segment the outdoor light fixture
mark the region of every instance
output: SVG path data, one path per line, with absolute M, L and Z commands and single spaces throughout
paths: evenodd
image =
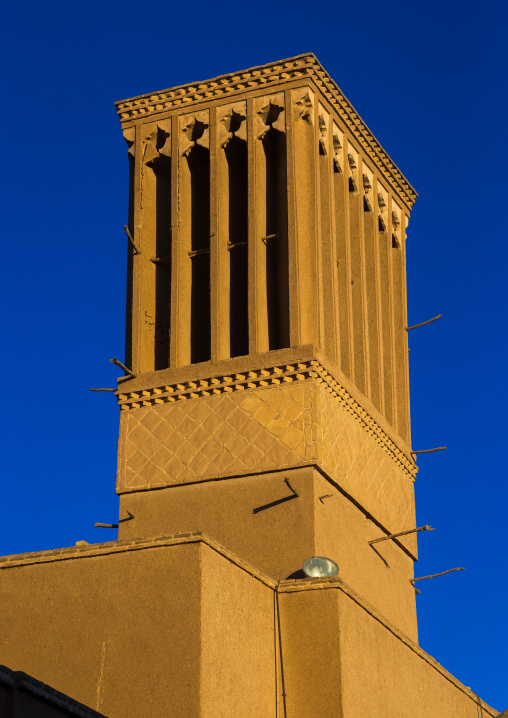
M 331 559 L 324 557 L 317 556 L 307 559 L 303 564 L 303 571 L 307 577 L 318 577 L 338 575 L 339 571 L 338 565 Z

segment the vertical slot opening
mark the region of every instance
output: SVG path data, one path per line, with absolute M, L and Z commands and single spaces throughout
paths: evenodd
M 401 241 L 393 232 L 392 237 L 392 246 L 393 250 L 391 254 L 393 308 L 394 380 L 394 391 L 396 410 L 396 429 L 406 441 L 409 435 L 409 419 L 407 397 L 407 337 L 405 311 L 404 272 L 402 262 Z
M 321 257 L 320 261 L 322 280 L 320 289 L 324 308 L 322 345 L 330 359 L 336 363 L 338 346 L 337 335 L 338 303 L 335 295 L 336 287 L 333 264 L 335 257 L 332 249 L 331 220 L 333 202 L 330 191 L 331 165 L 329 156 L 324 152 L 320 153 L 318 166 L 319 174 L 319 198 Z M 320 148 L 324 141 L 319 141 Z
M 171 299 L 171 209 L 171 160 L 167 157 L 164 165 L 154 167 L 156 190 L 156 256 L 158 260 L 155 265 L 155 326 L 154 349 L 154 366 L 155 370 L 163 369 L 169 367 L 170 321 Z
M 369 397 L 377 409 L 381 410 L 381 367 L 382 359 L 380 355 L 380 329 L 379 314 L 380 308 L 379 304 L 380 286 L 378 245 L 379 239 L 377 233 L 377 218 L 374 213 L 368 197 L 364 196 L 363 201 L 364 265 L 365 278 L 367 321 L 367 345 L 366 360 L 370 372 Z
M 390 279 L 390 259 L 389 236 L 386 231 L 385 221 L 379 216 L 379 242 L 380 276 L 381 317 L 382 337 L 384 392 L 384 413 L 389 423 L 394 426 L 394 387 L 393 382 L 394 372 L 392 350 L 392 303 L 394 299 Z
M 269 350 L 289 347 L 289 277 L 287 223 L 287 187 L 286 164 L 286 141 L 285 134 L 271 127 L 262 139 L 266 164 L 266 223 L 265 230 L 267 297 Z
M 126 324 L 125 347 L 125 362 L 128 367 L 132 367 L 132 320 L 133 284 L 133 249 L 131 243 L 127 240 L 127 281 L 126 304 Z M 128 158 L 129 164 L 128 225 L 131 236 L 133 236 L 134 226 L 134 182 L 135 162 L 133 157 L 129 153 Z
M 338 302 L 340 346 L 340 366 L 346 377 L 351 378 L 351 359 L 350 355 L 351 335 L 352 330 L 350 312 L 350 265 L 348 247 L 348 234 L 346 228 L 346 185 L 346 179 L 343 173 L 338 172 L 334 174 L 334 200 L 338 282 Z
M 225 152 L 228 168 L 228 179 L 229 209 L 228 224 L 230 271 L 230 295 L 229 299 L 230 327 L 230 355 L 234 357 L 249 354 L 248 313 L 248 186 L 247 163 L 247 145 L 245 141 L 235 136 L 226 145 Z
M 210 283 L 210 158 L 208 149 L 196 144 L 192 149 L 187 157 L 190 174 L 191 194 L 191 247 L 190 258 L 192 263 L 191 294 L 191 364 L 209 360 L 211 355 Z

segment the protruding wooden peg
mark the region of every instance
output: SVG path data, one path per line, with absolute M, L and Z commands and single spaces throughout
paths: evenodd
M 126 372 L 126 373 L 134 378 L 136 377 L 136 374 L 133 372 L 115 357 L 115 358 L 109 360 L 111 364 L 112 363 L 118 366 Z
M 442 318 L 441 314 L 426 321 L 419 324 L 407 327 L 406 328 L 407 332 L 408 331 L 412 329 L 420 327 L 435 321 L 440 318 Z
M 369 541 L 369 546 L 379 542 L 396 538 L 400 536 L 407 535 L 413 533 L 427 530 L 431 531 L 436 530 L 428 524 L 424 526 L 420 527 L 401 532 L 393 534 L 388 535 L 380 538 Z
M 130 242 L 134 249 L 136 253 L 137 254 L 141 254 L 141 253 L 134 241 L 127 225 L 124 225 L 124 229 Z
M 410 579 L 411 583 L 415 589 L 415 592 L 419 594 L 420 590 L 415 588 L 414 583 L 421 580 L 430 579 L 444 575 L 453 572 L 466 569 L 463 567 L 458 567 L 456 568 L 450 569 L 446 571 L 431 575 Z

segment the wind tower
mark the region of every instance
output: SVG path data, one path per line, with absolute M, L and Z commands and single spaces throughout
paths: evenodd
M 308 55 L 116 103 L 130 157 L 128 284 L 126 363 L 133 374 L 119 380 L 118 398 L 121 410 L 117 489 L 120 499 L 120 522 L 119 539 L 202 530 L 277 581 L 296 575 L 306 557 L 328 555 L 339 563 L 341 577 L 410 636 L 416 638 L 415 596 L 411 581 L 417 550 L 414 534 L 384 544 L 385 561 L 367 544 L 370 539 L 415 528 L 413 481 L 417 470 L 410 449 L 405 255 L 406 227 L 416 193 L 314 56 Z
M 117 103 L 130 162 L 126 375 L 117 382 L 120 413 L 117 490 L 120 496 L 119 540 L 0 558 L 0 665 L 0 715 L 12 718 L 45 715 L 170 718 L 475 718 L 498 715 L 418 646 L 413 567 L 417 554 L 416 533 L 392 537 L 415 528 L 413 481 L 417 470 L 410 447 L 405 270 L 405 230 L 416 193 L 312 54 L 295 58 Z M 306 578 L 300 567 L 311 556 L 326 556 L 339 563 L 340 575 Z

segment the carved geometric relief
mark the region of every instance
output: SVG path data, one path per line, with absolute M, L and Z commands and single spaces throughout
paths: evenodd
M 272 127 L 277 130 L 285 133 L 284 93 L 277 93 L 279 94 L 257 98 L 254 103 L 255 121 L 255 135 L 257 139 L 262 139 L 264 136 Z
M 362 176 L 362 180 L 364 193 L 364 202 L 367 209 L 367 206 L 370 212 L 373 207 L 372 193 L 373 181 L 373 175 L 371 171 L 363 164 Z
M 297 90 L 292 91 L 292 98 L 294 105 L 294 117 L 295 121 L 301 118 L 313 125 L 314 107 L 314 94 L 309 88 L 302 88 Z
M 321 446 L 321 465 L 341 486 L 348 493 L 387 527 L 404 526 L 404 530 L 412 528 L 416 525 L 414 501 L 414 485 L 386 455 L 383 456 L 372 437 L 367 437 L 361 427 L 350 421 L 350 415 L 339 406 L 336 401 L 328 392 L 316 391 L 313 397 L 313 402 L 320 427 L 317 438 Z
M 257 391 L 233 392 L 128 411 L 122 414 L 118 472 L 118 491 L 126 491 L 199 481 L 220 476 L 224 477 L 289 467 L 313 458 L 306 453 L 311 449 L 308 443 L 310 436 L 305 427 L 310 425 L 310 386 L 297 383 L 285 385 L 280 391 L 278 387 Z
M 143 162 L 152 166 L 158 160 L 164 162 L 166 159 L 171 157 L 171 120 L 164 120 L 154 124 L 148 124 L 143 126 L 142 151 Z
M 209 111 L 205 110 L 200 112 L 184 115 L 179 118 L 180 138 L 180 154 L 186 157 L 195 145 L 200 145 L 205 148 L 209 149 Z
M 182 107 L 204 102 L 212 98 L 220 101 L 227 100 L 236 93 L 248 90 L 256 91 L 275 92 L 285 83 L 295 80 L 311 80 L 317 83 L 326 99 L 347 123 L 354 139 L 363 146 L 373 162 L 380 168 L 382 172 L 386 172 L 404 199 L 412 206 L 416 196 L 415 192 L 356 113 L 347 100 L 316 59 L 305 55 L 283 63 L 273 63 L 230 75 L 227 81 L 220 78 L 173 88 L 141 98 L 134 98 L 117 103 L 117 111 L 123 123 L 148 116 L 155 111 L 181 111 Z
M 342 173 L 343 169 L 343 164 L 342 160 L 343 152 L 343 134 L 334 121 L 332 124 L 332 139 L 334 159 L 333 158 L 334 172 L 337 173 Z
M 123 136 L 128 146 L 128 154 L 133 157 L 135 153 L 135 128 L 131 128 L 123 131 Z
M 328 112 L 319 104 L 318 109 L 318 119 L 319 141 L 319 150 L 320 154 L 324 155 L 328 155 L 329 138 L 329 134 L 330 116 Z
M 393 245 L 399 247 L 401 246 L 402 234 L 402 226 L 401 222 L 402 214 L 402 210 L 398 206 L 395 201 L 392 200 L 392 211 L 391 215 L 392 225 L 392 235 Z
M 217 108 L 217 123 L 218 141 L 220 147 L 225 147 L 230 140 L 234 137 L 244 140 L 247 140 L 246 113 L 246 101 L 236 103 L 222 106 Z
M 357 174 L 358 176 L 358 155 L 350 143 L 348 143 L 347 150 L 348 167 L 349 171 L 349 176 L 350 190 L 357 192 L 359 184 Z
M 380 231 L 386 231 L 388 223 L 387 216 L 388 194 L 386 190 L 378 182 L 378 192 L 377 196 L 378 212 L 378 219 L 379 227 Z

